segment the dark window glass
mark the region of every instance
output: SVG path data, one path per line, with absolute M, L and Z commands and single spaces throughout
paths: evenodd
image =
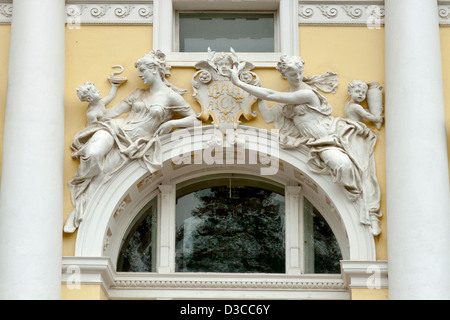
M 336 274 L 341 273 L 340 266 L 340 262 L 342 259 L 342 255 L 337 241 L 330 227 L 317 209 L 305 198 L 304 201 L 305 249 L 305 263 L 306 273 L 327 274 Z
M 117 269 L 118 272 L 155 272 L 156 260 L 156 229 L 157 225 L 156 221 L 157 213 L 157 198 L 155 198 L 145 206 L 137 216 L 136 220 L 131 225 L 131 227 L 126 234 L 127 236 L 123 241 L 118 260 Z
M 209 46 L 213 51 L 224 52 L 229 52 L 231 47 L 237 52 L 274 52 L 274 14 L 238 13 L 179 13 L 179 48 L 180 52 L 206 52 Z
M 178 190 L 177 199 L 176 271 L 181 272 L 249 273 L 285 273 L 285 241 L 284 196 L 273 188 L 261 182 L 243 179 L 227 178 L 210 181 L 204 181 Z

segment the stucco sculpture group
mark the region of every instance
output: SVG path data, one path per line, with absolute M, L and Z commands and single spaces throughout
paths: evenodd
M 101 117 L 97 117 L 76 135 L 72 144 L 73 157 L 79 159 L 80 165 L 74 177 L 69 183 L 74 209 L 66 222 L 64 229 L 65 233 L 72 233 L 78 228 L 83 218 L 86 207 L 97 188 L 130 161 L 138 161 L 151 172 L 158 170 L 162 166 L 159 135 L 168 133 L 175 127 L 187 127 L 192 126 L 199 121 L 192 109 L 181 96 L 185 91 L 178 89 L 166 80 L 170 69 L 165 60 L 165 55 L 159 51 L 152 51 L 139 59 L 135 65 L 139 76 L 148 89 L 137 89 L 117 105 L 106 110 Z M 110 101 L 107 96 L 103 101 L 97 90 L 93 89 L 89 100 L 96 101 L 89 103 L 101 104 Z M 116 118 L 124 113 L 129 113 L 125 118 Z M 114 88 L 117 82 L 110 80 Z M 179 117 L 174 119 L 175 112 Z
M 280 132 L 280 145 L 285 148 L 295 149 L 302 144 L 307 146 L 309 150 L 309 167 L 312 172 L 331 175 L 335 182 L 345 187 L 348 198 L 357 204 L 359 208 L 361 223 L 371 227 L 372 233 L 376 236 L 381 233 L 379 219 L 381 215 L 380 204 L 380 192 L 375 169 L 374 149 L 377 139 L 376 134 L 367 127 L 363 122 L 352 119 L 331 116 L 332 109 L 325 97 L 317 91 L 334 92 L 337 87 L 338 83 L 336 74 L 330 73 L 320 76 L 305 78 L 303 74 L 304 62 L 300 57 L 293 57 L 283 56 L 278 64 L 277 69 L 290 85 L 290 89 L 285 92 L 280 92 L 247 84 L 240 80 L 235 69 L 231 71 L 231 79 L 234 84 L 260 99 L 258 103 L 259 109 L 266 122 L 273 123 Z M 380 124 L 383 119 L 367 112 L 366 116 Z M 266 105 L 265 100 L 279 103 L 271 108 Z M 364 92 L 364 99 L 360 98 L 353 103 L 353 94 L 350 104 L 361 103 L 365 98 Z
M 348 198 L 358 206 L 361 223 L 370 227 L 374 236 L 380 235 L 380 193 L 375 168 L 374 150 L 378 137 L 362 120 L 370 120 L 379 128 L 383 121 L 381 99 L 382 89 L 374 83 L 367 84 L 361 81 L 352 81 L 347 89 L 350 97 L 345 109 L 345 117 L 332 117 L 332 108 L 320 91 L 334 93 L 338 87 L 337 74 L 329 72 L 323 75 L 308 78 L 303 76 L 304 61 L 299 57 L 282 56 L 276 68 L 291 86 L 287 92 L 279 92 L 261 87 L 260 82 L 242 81 L 242 70 L 232 64 L 220 69 L 221 81 L 228 81 L 257 99 L 260 112 L 267 123 L 274 123 L 280 134 L 280 147 L 295 151 L 300 146 L 306 146 L 309 151 L 308 167 L 313 173 L 330 175 L 334 181 L 344 187 Z M 170 133 L 172 129 L 194 126 L 200 119 L 205 120 L 206 115 L 197 115 L 181 96 L 184 92 L 167 82 L 166 77 L 169 73 L 164 54 L 159 51 L 153 51 L 137 61 L 136 66 L 140 77 L 149 89 L 137 89 L 116 106 L 109 108 L 104 107 L 115 95 L 119 83 L 110 79 L 112 86 L 111 92 L 106 98 L 102 98 L 91 82 L 79 88 L 80 100 L 90 102 L 88 109 L 88 126 L 77 134 L 72 145 L 74 158 L 79 159 L 80 165 L 75 177 L 69 183 L 74 209 L 66 223 L 64 230 L 68 233 L 75 232 L 83 219 L 83 213 L 96 189 L 130 161 L 137 161 L 152 173 L 162 167 L 160 135 Z M 360 106 L 367 96 L 369 110 Z M 212 80 L 200 78 L 204 73 L 196 72 L 201 83 Z M 265 101 L 271 101 L 279 104 L 269 108 Z M 129 112 L 125 119 L 116 117 Z

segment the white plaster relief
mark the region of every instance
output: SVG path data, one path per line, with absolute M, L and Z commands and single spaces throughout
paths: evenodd
M 370 27 L 368 28 L 381 27 L 384 23 L 384 18 L 385 14 L 383 2 L 377 1 L 359 1 L 356 3 L 348 1 L 334 1 L 330 3 L 327 0 L 326 4 L 321 4 L 325 1 L 320 2 L 314 1 L 301 1 L 299 5 L 299 25 L 360 25 Z
M 1 4 L 0 7 L 0 24 L 7 24 L 11 22 L 12 15 L 13 11 L 13 5 L 11 4 Z
M 148 4 L 131 4 L 127 5 L 121 4 L 107 5 L 109 4 L 72 4 L 66 6 L 67 22 L 68 25 L 74 24 L 74 19 L 79 25 L 88 24 L 115 24 L 124 25 L 128 24 L 145 25 L 153 25 L 153 3 Z
M 153 173 L 162 168 L 161 157 L 161 145 L 159 136 L 168 133 L 175 127 L 189 127 L 199 122 L 190 106 L 185 101 L 182 96 L 186 91 L 175 87 L 167 81 L 166 77 L 170 75 L 170 66 L 166 64 L 166 55 L 157 49 L 140 58 L 135 65 L 144 84 L 151 87 L 144 89 L 137 89 L 115 106 L 107 109 L 106 107 L 115 97 L 119 86 L 128 79 L 115 76 L 123 71 L 122 66 L 120 72 L 114 72 L 109 78 L 111 85 L 110 93 L 103 98 L 92 82 L 86 82 L 77 89 L 78 96 L 82 102 L 89 102 L 86 114 L 88 122 L 86 127 L 79 131 L 76 135 L 71 146 L 73 151 L 72 157 L 80 160 L 80 165 L 73 179 L 68 183 L 72 198 L 74 209 L 67 220 L 64 229 L 65 233 L 73 233 L 84 219 L 86 207 L 97 189 L 112 177 L 112 175 L 132 161 L 137 160 L 142 167 Z M 125 118 L 116 118 L 121 115 L 129 113 Z M 176 113 L 179 117 L 173 120 Z
M 346 106 L 346 118 L 335 118 L 331 116 L 332 108 L 325 97 L 319 94 L 318 90 L 330 93 L 335 93 L 338 85 L 337 74 L 330 72 L 323 75 L 305 78 L 303 73 L 304 61 L 299 57 L 283 56 L 278 64 L 277 69 L 290 85 L 289 91 L 283 92 L 278 92 L 243 82 L 240 78 L 236 66 L 231 72 L 231 82 L 236 86 L 246 91 L 258 99 L 258 107 L 266 123 L 275 123 L 275 128 L 279 130 L 280 146 L 287 149 L 295 150 L 301 145 L 306 145 L 310 150 L 308 165 L 311 171 L 318 174 L 330 174 L 333 178 L 334 182 L 344 186 L 348 198 L 355 203 L 360 213 L 360 220 L 362 224 L 371 226 L 373 235 L 378 236 L 381 232 L 379 219 L 382 215 L 380 207 L 381 195 L 376 175 L 374 154 L 374 150 L 378 136 L 363 123 L 364 118 L 373 122 L 379 130 L 383 121 L 382 89 L 378 83 L 371 83 L 370 94 L 368 94 L 369 85 L 359 80 L 352 81 L 349 86 L 350 99 Z M 366 110 L 360 104 L 368 97 L 370 107 Z M 266 105 L 265 101 L 271 101 L 279 104 L 270 108 Z
M 141 1 L 137 0 L 131 1 L 124 0 L 119 2 L 115 1 L 81 1 L 67 1 L 66 8 L 66 22 L 68 26 L 93 25 L 111 24 L 116 25 L 153 25 L 153 1 Z M 10 24 L 12 19 L 13 9 L 13 5 L 10 1 L 0 0 L 0 24 Z
M 349 0 L 345 1 L 333 0 L 329 1 L 321 0 L 310 0 L 306 1 L 299 1 L 299 5 L 298 12 L 300 25 L 352 25 L 367 26 L 370 28 L 377 28 L 383 26 L 385 13 L 384 1 L 380 0 L 359 0 L 355 1 Z M 116 1 L 106 1 L 98 0 L 96 1 L 82 0 L 76 1 L 67 1 L 66 8 L 67 24 L 88 25 L 114 24 L 121 25 L 153 25 L 153 1 L 126 0 Z M 10 0 L 0 0 L 0 24 L 10 24 L 13 10 L 13 5 Z M 439 8 L 438 13 L 441 26 L 450 26 L 450 1 L 439 1 Z

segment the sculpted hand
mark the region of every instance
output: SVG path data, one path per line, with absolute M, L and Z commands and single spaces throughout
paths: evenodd
M 170 132 L 173 128 L 173 125 L 169 122 L 163 123 L 158 129 L 155 134 L 156 136 L 166 134 Z
M 382 116 L 378 116 L 375 121 L 375 123 L 379 123 L 379 124 L 383 123 L 384 119 L 384 117 Z
M 238 71 L 236 67 L 233 67 L 233 69 L 229 69 L 229 70 L 231 77 L 231 82 L 236 85 L 238 84 L 240 80 L 239 79 L 239 75 Z

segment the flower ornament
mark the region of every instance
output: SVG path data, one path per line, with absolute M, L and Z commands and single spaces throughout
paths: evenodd
M 198 79 L 200 79 L 198 80 L 202 82 L 202 83 L 207 84 L 212 80 L 212 77 L 211 73 L 207 71 L 202 71 L 204 72 L 201 72 Z
M 159 69 L 163 71 L 165 76 L 166 76 L 170 75 L 170 71 L 171 67 L 166 64 L 166 55 L 160 50 L 152 50 L 149 54 L 158 65 Z
M 254 79 L 253 75 L 249 72 L 244 72 L 239 75 L 240 80 L 245 83 L 251 83 Z
M 166 63 L 166 55 L 160 50 L 153 50 L 149 53 L 154 57 L 154 59 L 160 63 Z

